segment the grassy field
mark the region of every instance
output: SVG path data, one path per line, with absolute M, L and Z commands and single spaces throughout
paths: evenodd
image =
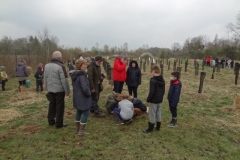
M 199 81 L 200 77 L 194 75 L 193 59 L 189 63 L 188 71 L 184 73 L 184 66 L 182 63 L 182 69 L 181 80 L 183 85 L 181 99 L 178 108 L 178 126 L 175 128 L 166 127 L 171 118 L 166 98 L 169 86 L 169 78 L 173 67 L 168 71 L 165 62 L 164 69 L 164 77 L 166 81 L 166 91 L 164 100 L 162 106 L 162 124 L 161 131 L 150 134 L 146 134 L 142 133 L 142 129 L 146 129 L 148 120 L 148 116 L 146 115 L 139 119 L 135 119 L 131 124 L 118 126 L 114 125 L 115 119 L 114 115 L 109 115 L 105 118 L 95 118 L 92 114 L 89 118 L 86 128 L 90 135 L 82 137 L 78 136 L 75 131 L 75 110 L 72 105 L 72 98 L 66 98 L 64 121 L 68 123 L 68 127 L 60 129 L 55 129 L 55 127 L 48 126 L 47 119 L 48 102 L 45 97 L 46 92 L 38 94 L 35 93 L 35 82 L 32 74 L 31 77 L 31 88 L 25 93 L 17 93 L 17 79 L 11 78 L 7 84 L 5 92 L 0 91 L 0 159 L 28 159 L 32 160 L 43 159 L 59 160 L 98 159 L 108 160 L 117 159 L 144 159 L 148 160 L 171 159 L 175 160 L 222 159 L 240 159 L 240 122 L 239 111 L 234 103 L 237 94 L 240 90 L 239 85 L 234 85 L 234 76 L 233 71 L 225 68 L 219 72 L 215 73 L 215 79 L 211 79 L 212 68 L 205 68 L 207 75 L 204 82 L 203 93 L 198 94 Z M 139 87 L 138 91 L 139 99 L 145 102 L 148 94 L 149 82 L 151 75 L 148 67 L 147 72 L 143 74 L 142 83 Z M 107 80 L 104 81 L 104 91 L 101 92 L 99 105 L 105 113 L 107 113 L 104 106 L 108 95 L 112 89 Z M 123 90 L 127 90 L 125 84 Z

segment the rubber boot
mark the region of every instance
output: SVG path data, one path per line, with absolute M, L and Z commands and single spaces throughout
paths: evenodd
M 177 118 L 173 118 L 173 119 L 172 123 L 167 126 L 171 127 L 176 127 L 177 125 Z
M 160 131 L 161 123 L 162 122 L 157 122 L 156 131 Z
M 89 133 L 85 131 L 85 128 L 86 124 L 81 124 L 80 122 L 80 128 L 78 134 L 80 136 L 84 135 L 88 135 Z
M 172 118 L 168 125 L 169 126 L 171 126 L 173 122 L 173 118 Z
M 142 131 L 147 134 L 149 133 L 152 133 L 153 132 L 154 124 L 155 123 L 148 122 L 148 129 Z
M 76 127 L 76 131 L 78 134 L 80 127 L 80 122 L 75 122 Z

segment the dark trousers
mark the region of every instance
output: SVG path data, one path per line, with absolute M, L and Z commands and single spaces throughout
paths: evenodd
M 2 91 L 5 91 L 5 88 L 6 80 L 2 80 Z
M 114 81 L 114 87 L 113 91 L 117 93 L 121 93 L 122 91 L 124 82 L 116 81 Z
M 172 114 L 172 117 L 177 117 L 177 106 L 170 106 L 170 102 L 169 104 L 169 108 Z
M 95 93 L 91 93 L 92 99 L 92 103 L 91 112 L 95 112 L 93 113 L 98 114 L 100 113 L 100 109 L 98 105 L 99 95 L 98 93 L 94 92 Z
M 56 127 L 61 127 L 63 124 L 64 108 L 64 104 L 65 92 L 59 92 L 55 93 L 49 92 L 49 97 L 48 97 L 50 102 L 49 103 L 48 118 L 47 116 L 49 125 L 54 125 L 54 123 Z M 55 120 L 56 117 L 56 122 Z
M 132 97 L 132 91 L 135 99 L 136 97 L 137 99 L 137 88 L 139 87 L 136 87 L 128 86 L 128 91 L 130 96 L 131 95 Z
M 39 86 L 42 92 L 43 90 L 43 85 L 42 80 L 36 80 L 36 91 L 39 92 Z
M 26 80 L 22 80 L 24 81 L 19 81 L 19 86 L 24 85 L 26 84 Z

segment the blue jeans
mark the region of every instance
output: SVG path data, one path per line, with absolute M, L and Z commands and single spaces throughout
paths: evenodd
M 120 113 L 121 109 L 117 108 L 113 108 L 115 109 L 113 110 L 118 120 L 118 121 L 122 121 L 122 119 L 120 115 Z
M 76 117 L 76 122 L 80 122 L 82 124 L 86 124 L 87 120 L 89 116 L 90 110 L 83 110 L 85 111 L 81 110 L 77 110 Z

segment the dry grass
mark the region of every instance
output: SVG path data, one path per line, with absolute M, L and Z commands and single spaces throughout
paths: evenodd
M 25 115 L 16 108 L 9 108 L 5 109 L 0 109 L 0 126 L 6 125 L 8 122 L 16 118 L 23 117 L 21 116 Z
M 46 100 L 41 96 L 40 96 L 35 92 L 30 91 L 32 90 L 28 90 L 25 92 L 21 92 L 15 91 L 15 95 L 14 93 L 13 96 L 9 99 L 8 104 L 10 106 L 18 106 L 29 105 Z

